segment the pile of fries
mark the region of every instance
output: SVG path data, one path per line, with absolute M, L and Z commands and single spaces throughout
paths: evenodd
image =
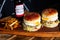
M 18 27 L 19 23 L 17 19 L 10 16 L 0 19 L 0 21 L 3 25 L 4 24 L 4 28 L 8 29 L 13 30 L 13 29 Z M 4 23 L 2 23 L 3 21 Z

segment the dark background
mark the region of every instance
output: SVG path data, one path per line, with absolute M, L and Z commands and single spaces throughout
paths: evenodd
M 40 12 L 41 13 L 43 9 L 49 8 L 53 8 L 58 10 L 59 14 L 59 19 L 60 17 L 60 1 L 58 0 L 31 0 L 31 2 L 30 2 L 27 0 L 22 1 L 25 3 L 29 10 L 29 11 Z M 11 13 L 14 13 L 14 0 L 6 0 L 5 4 L 2 10 L 3 17 L 5 17 L 13 14 Z M 2 2 L 2 0 L 0 0 L 0 5 Z
M 2 12 L 2 16 L 5 17 L 11 15 L 14 11 L 14 0 L 6 0 L 6 1 L 3 7 Z M 1 2 L 1 0 L 0 0 L 0 4 Z

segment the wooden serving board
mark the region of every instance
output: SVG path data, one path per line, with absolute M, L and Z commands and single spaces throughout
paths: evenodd
M 29 32 L 25 31 L 21 28 L 20 28 L 13 30 L 9 30 L 1 28 L 0 29 L 0 34 L 12 34 L 19 35 L 28 36 L 41 37 L 60 37 L 60 30 L 59 32 L 60 23 L 57 27 L 53 28 L 49 28 L 43 27 L 39 30 L 35 32 Z

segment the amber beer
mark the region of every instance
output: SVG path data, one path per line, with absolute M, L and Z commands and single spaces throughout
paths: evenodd
M 16 17 L 20 18 L 24 16 L 24 8 L 22 0 L 15 0 L 15 9 Z

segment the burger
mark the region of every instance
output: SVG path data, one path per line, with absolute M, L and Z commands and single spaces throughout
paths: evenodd
M 58 15 L 58 11 L 57 10 L 52 8 L 49 8 L 42 11 L 42 22 L 43 26 L 50 28 L 54 28 L 55 27 L 59 24 Z
M 24 16 L 23 23 L 23 29 L 29 31 L 36 31 L 40 29 L 41 27 L 41 17 L 39 13 L 31 12 L 29 13 Z

